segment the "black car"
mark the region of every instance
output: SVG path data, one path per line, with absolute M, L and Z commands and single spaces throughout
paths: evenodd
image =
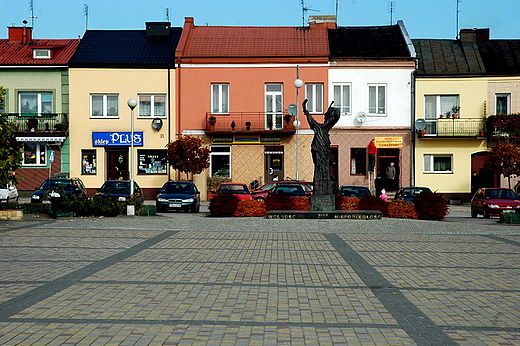
M 358 185 L 343 185 L 340 189 L 338 193 L 339 196 L 350 197 L 362 198 L 366 195 L 371 195 L 371 191 L 366 186 Z
M 274 195 L 278 194 L 282 194 L 286 195 L 290 197 L 306 197 L 308 196 L 302 186 L 298 184 L 279 184 L 269 193 Z
M 130 187 L 130 180 L 108 180 L 103 183 L 103 185 L 99 188 L 97 190 L 96 196 L 105 196 L 112 197 L 121 203 L 125 203 L 129 199 L 131 194 Z M 144 202 L 144 197 L 141 189 L 138 184 L 134 180 L 134 195 L 141 204 Z
M 86 196 L 87 192 L 86 188 L 82 181 L 78 178 L 52 178 L 44 181 L 40 186 L 36 188 L 35 192 L 31 195 L 31 203 L 50 203 L 48 196 L 49 193 L 59 187 L 63 188 L 64 191 L 67 197 L 71 198 L 75 198 L 79 196 Z
M 168 211 L 181 210 L 187 212 L 199 212 L 200 208 L 200 193 L 196 186 L 193 182 L 185 181 L 170 181 L 165 183 L 158 193 L 156 200 L 156 205 L 157 211 Z
M 424 192 L 427 193 L 432 193 L 432 191 L 427 187 L 403 187 L 398 190 L 398 191 L 395 196 L 394 199 L 398 200 L 398 199 L 406 201 L 412 201 L 419 195 Z

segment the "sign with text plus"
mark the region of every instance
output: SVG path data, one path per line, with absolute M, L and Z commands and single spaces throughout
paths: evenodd
M 95 147 L 103 147 L 120 146 L 129 147 L 132 145 L 131 138 L 131 132 L 92 132 L 92 145 Z M 134 146 L 144 146 L 144 137 L 143 132 L 134 132 L 133 143 Z

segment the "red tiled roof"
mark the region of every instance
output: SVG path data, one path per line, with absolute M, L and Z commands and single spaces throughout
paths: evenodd
M 7 39 L 0 39 L 0 66 L 48 66 L 67 65 L 79 44 L 80 40 L 78 39 L 35 39 L 27 43 L 15 42 L 10 41 Z M 33 48 L 43 49 L 47 48 L 51 49 L 51 59 L 33 59 Z
M 281 27 L 233 27 L 211 26 L 193 26 L 187 23 L 184 28 L 185 41 L 182 37 L 177 56 L 181 58 L 255 58 L 311 57 L 328 57 L 329 53 L 327 30 L 319 28 Z

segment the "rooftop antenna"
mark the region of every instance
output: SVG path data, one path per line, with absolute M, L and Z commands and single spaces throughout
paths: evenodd
M 458 40 L 459 36 L 459 12 L 460 12 L 459 8 L 460 0 L 456 0 L 456 37 Z
M 393 17 L 394 7 L 394 3 L 392 0 L 390 3 L 390 25 L 394 24 L 393 23 Z
M 339 0 L 336 0 L 335 5 L 335 12 L 336 20 L 337 22 L 338 14 L 339 4 Z
M 305 4 L 305 0 L 300 0 L 300 3 L 302 7 L 302 27 L 306 26 L 305 25 L 305 20 L 306 12 L 308 11 L 312 11 L 319 12 L 319 10 L 307 8 Z
M 170 22 L 169 9 L 170 8 L 166 8 L 165 11 L 165 17 L 167 22 Z
M 88 4 L 84 4 L 85 23 L 85 25 L 86 29 L 84 30 L 88 30 L 88 22 L 89 12 L 89 8 Z
M 29 0 L 29 9 L 31 13 L 31 15 L 29 16 L 31 19 L 31 27 L 34 28 L 34 19 L 35 19 L 38 17 L 34 16 L 34 2 L 33 0 Z

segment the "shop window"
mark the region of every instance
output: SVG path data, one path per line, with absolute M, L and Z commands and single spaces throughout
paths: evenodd
M 366 175 L 366 168 L 367 166 L 366 161 L 367 155 L 366 148 L 351 148 L 351 175 Z
M 35 143 L 29 142 L 24 144 L 23 159 L 22 166 L 46 166 L 46 147 L 45 143 Z
M 138 174 L 167 174 L 167 158 L 166 160 L 167 150 L 138 150 Z
M 98 172 L 97 171 L 96 150 L 82 150 L 82 175 L 94 175 Z
M 226 177 L 231 177 L 231 168 L 230 170 L 231 162 L 231 147 L 227 146 L 212 146 L 210 156 L 210 168 L 211 176 Z

